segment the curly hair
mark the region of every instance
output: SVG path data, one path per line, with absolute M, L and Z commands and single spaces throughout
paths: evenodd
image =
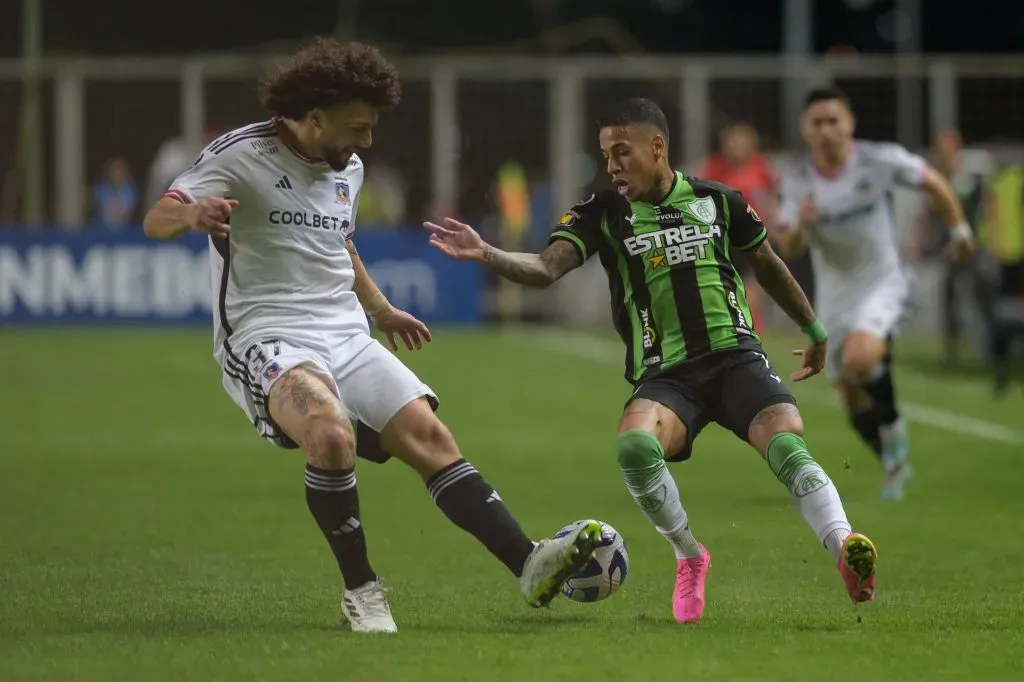
M 311 109 L 360 100 L 378 108 L 389 108 L 398 104 L 401 97 L 401 84 L 397 69 L 373 46 L 357 43 L 342 44 L 332 38 L 317 38 L 313 43 L 296 53 L 277 71 L 259 83 L 260 102 L 272 114 L 291 119 L 302 119 Z

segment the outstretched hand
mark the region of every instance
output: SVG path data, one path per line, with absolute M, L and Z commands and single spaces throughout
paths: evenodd
M 791 380 L 796 382 L 805 380 L 821 372 L 824 366 L 827 355 L 827 341 L 817 344 L 813 344 L 802 350 L 794 350 L 793 355 L 801 357 L 803 361 L 801 369 L 791 375 Z
M 465 260 L 484 261 L 486 254 L 487 244 L 472 227 L 451 218 L 444 218 L 441 225 L 431 222 L 424 222 L 424 227 L 431 232 L 429 243 L 449 257 L 458 260 Z

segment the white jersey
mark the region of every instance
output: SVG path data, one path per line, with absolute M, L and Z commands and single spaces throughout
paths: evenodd
M 353 155 L 345 171 L 333 171 L 326 163 L 312 160 L 287 145 L 278 135 L 278 123 L 271 121 L 242 127 L 215 140 L 202 153 L 193 166 L 174 181 L 166 195 L 188 203 L 207 197 L 233 198 L 239 202 L 230 220 L 231 230 L 228 240 L 210 239 L 215 345 L 214 355 L 223 366 L 231 355 L 237 366 L 238 351 L 269 335 L 293 344 L 324 344 L 325 340 L 358 332 L 369 333 L 366 317 L 353 290 L 354 270 L 345 242 L 354 235 L 356 208 L 365 170 L 359 158 Z
M 827 177 L 820 174 L 806 158 L 782 177 L 779 228 L 787 229 L 797 224 L 800 203 L 810 194 L 818 207 L 818 221 L 808 230 L 807 238 L 815 274 L 816 308 L 827 326 L 847 323 L 849 318 L 863 315 L 862 304 L 875 291 L 883 299 L 905 299 L 909 285 L 902 271 L 892 206 L 892 192 L 897 186 L 918 187 L 922 182 L 926 167 L 926 161 L 897 144 L 857 141 L 845 167 L 834 176 Z

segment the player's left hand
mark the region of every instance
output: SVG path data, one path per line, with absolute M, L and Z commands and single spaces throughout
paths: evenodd
M 812 344 L 805 349 L 801 350 L 794 350 L 793 355 L 803 358 L 802 368 L 790 376 L 791 380 L 796 382 L 805 380 L 821 372 L 824 366 L 827 355 L 827 341 L 816 344 Z
M 396 341 L 396 336 L 400 338 L 408 350 L 421 349 L 424 341 L 431 342 L 431 333 L 425 324 L 408 313 L 390 306 L 386 311 L 371 318 L 374 326 L 386 335 L 390 348 L 394 351 L 398 351 L 398 345 Z

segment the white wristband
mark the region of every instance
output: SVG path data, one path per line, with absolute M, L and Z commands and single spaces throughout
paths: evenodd
M 967 222 L 962 222 L 950 229 L 951 235 L 953 238 L 962 240 L 970 238 L 972 235 L 972 231 Z

